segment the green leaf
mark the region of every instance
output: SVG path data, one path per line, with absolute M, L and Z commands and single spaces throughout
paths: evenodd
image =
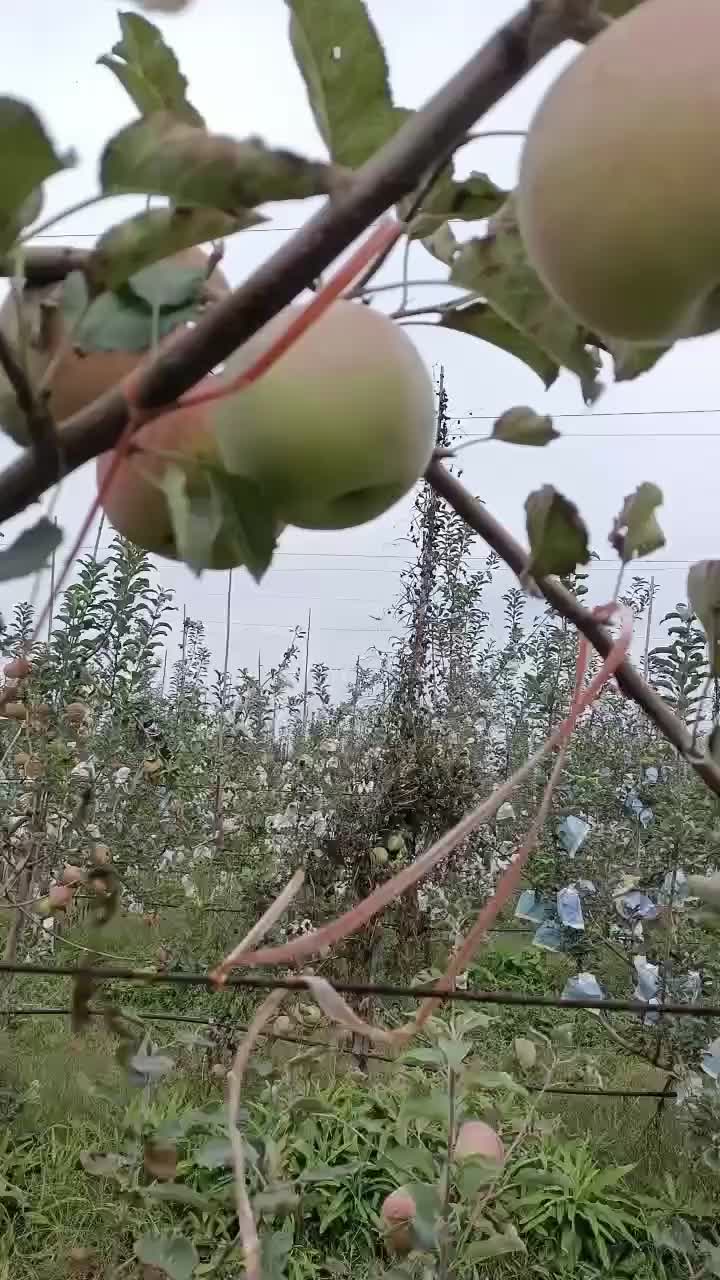
M 142 1188 L 142 1195 L 147 1200 L 162 1203 L 177 1203 L 206 1212 L 212 1196 L 211 1192 L 204 1194 L 187 1185 L 180 1183 L 169 1182 L 167 1183 L 158 1183 Z
M 467 1075 L 465 1081 L 467 1087 L 473 1087 L 486 1090 L 507 1090 L 513 1092 L 525 1092 L 523 1086 L 519 1085 L 508 1072 L 501 1071 L 479 1070 L 472 1069 Z
M 555 429 L 551 417 L 539 414 L 527 406 L 518 406 L 503 413 L 494 423 L 491 439 L 527 446 L 544 446 L 560 436 Z
M 404 1062 L 410 1064 L 419 1064 L 439 1066 L 443 1066 L 445 1061 L 444 1056 L 441 1050 L 437 1048 L 421 1048 L 407 1050 L 402 1056 Z
M 100 237 L 91 254 L 86 269 L 86 275 L 98 291 L 115 288 L 151 264 L 199 244 L 226 237 L 265 220 L 260 214 L 248 209 L 241 217 L 232 217 L 216 209 L 196 207 L 173 210 L 167 208 L 146 210 L 112 227 Z
M 387 1162 L 406 1172 L 432 1180 L 435 1171 L 432 1154 L 427 1148 L 419 1146 L 413 1147 L 390 1144 L 384 1149 L 384 1157 Z
M 541 346 L 511 324 L 484 302 L 473 302 L 465 306 L 455 308 L 443 315 L 440 321 L 440 327 L 464 333 L 490 343 L 520 360 L 539 376 L 547 389 L 554 383 L 559 373 L 559 364 L 547 355 Z M 442 227 L 432 239 L 434 245 L 442 234 Z M 428 241 L 423 242 L 428 248 Z
M 537 1059 L 537 1050 L 535 1044 L 530 1040 L 523 1037 L 515 1037 L 513 1044 L 514 1054 L 519 1064 L 524 1070 L 529 1071 L 535 1066 Z
M 471 1242 L 463 1251 L 463 1259 L 468 1262 L 476 1262 L 489 1258 L 497 1257 L 512 1253 L 527 1253 L 526 1247 L 514 1227 L 509 1225 L 503 1233 L 496 1233 L 484 1240 Z
M 384 50 L 363 0 L 310 0 L 286 0 L 291 13 L 290 40 L 295 60 L 303 78 L 315 122 L 333 160 L 340 165 L 355 168 L 364 163 L 397 129 L 411 113 L 393 105 Z
M 219 468 L 212 471 L 212 479 L 221 504 L 223 533 L 223 540 L 230 543 L 237 551 L 243 563 L 256 582 L 260 582 L 271 563 L 281 526 L 263 491 L 253 481 L 246 477 L 228 473 Z
M 503 1172 L 502 1168 L 497 1162 L 478 1156 L 473 1156 L 463 1161 L 461 1166 L 455 1171 L 455 1180 L 461 1196 L 466 1199 L 473 1199 L 481 1189 L 494 1184 L 501 1178 Z
M 459 181 L 454 179 L 450 167 L 435 184 L 410 225 L 408 234 L 411 239 L 429 237 L 451 219 L 474 221 L 485 220 L 498 211 L 508 197 L 508 192 L 498 187 L 486 174 L 474 171 L 466 178 Z M 401 218 L 412 196 L 398 208 Z
M 173 310 L 199 303 L 206 277 L 206 272 L 203 266 L 184 266 L 165 260 L 159 260 L 132 275 L 128 281 L 128 291 L 153 311 Z
M 89 303 L 87 284 L 82 272 L 72 272 L 62 284 L 61 305 L 64 322 L 67 326 L 74 326 L 74 346 L 82 352 L 109 351 L 145 352 L 151 349 L 155 329 L 155 323 L 152 308 L 128 288 L 122 287 L 120 291 L 104 293 Z M 196 318 L 200 309 L 199 297 L 182 307 L 161 310 L 157 317 L 157 335 L 159 339 Z
M 133 1073 L 149 1082 L 155 1082 L 170 1073 L 175 1067 L 175 1060 L 162 1054 L 148 1053 L 140 1050 L 129 1058 L 128 1066 Z
M 662 504 L 663 498 L 662 491 L 654 483 L 644 482 L 633 493 L 626 496 L 621 510 L 614 522 L 608 539 L 624 564 L 636 558 L 647 555 L 665 546 L 665 538 L 655 516 L 655 509 Z
M 111 53 L 99 57 L 97 62 L 111 70 L 143 116 L 160 111 L 167 111 L 195 126 L 204 126 L 203 118 L 186 97 L 188 83 L 186 77 L 181 73 L 176 56 L 165 42 L 159 28 L 140 15 L 129 12 L 119 12 L 118 17 L 123 38 L 113 46 Z
M 132 1158 L 116 1153 L 86 1152 L 82 1151 L 79 1157 L 82 1167 L 86 1173 L 99 1177 L 116 1178 L 133 1164 Z
M 642 347 L 632 343 L 607 339 L 603 336 L 601 340 L 603 347 L 608 350 L 612 357 L 614 369 L 614 378 L 616 382 L 630 381 L 652 369 L 657 363 L 671 348 L 666 346 L 656 347 Z
M 158 482 L 166 498 L 178 554 L 197 576 L 205 569 L 212 566 L 214 546 L 222 528 L 222 509 L 217 490 L 204 468 L 197 464 L 192 464 L 192 476 L 184 465 L 169 462 Z
M 324 1164 L 316 1166 L 302 1171 L 296 1180 L 300 1184 L 334 1183 L 353 1176 L 365 1166 L 361 1160 L 339 1165 Z
M 452 263 L 450 282 L 482 295 L 498 314 L 541 348 L 552 361 L 563 366 L 578 376 L 585 401 L 589 403 L 596 399 L 601 389 L 598 379 L 600 361 L 596 349 L 588 349 L 587 336 L 565 309 L 549 295 L 528 262 L 511 198 L 493 221 L 490 233 L 484 238 L 471 240 L 461 246 Z
M 134 1254 L 143 1265 L 156 1267 L 172 1280 L 191 1280 L 193 1272 L 199 1261 L 199 1257 L 194 1245 L 191 1241 L 181 1236 L 158 1235 L 147 1233 L 134 1242 Z
M 45 517 L 41 517 L 35 524 L 22 531 L 7 549 L 0 551 L 0 581 L 5 581 L 26 576 L 46 567 L 48 560 L 62 541 L 62 532 L 56 524 Z
M 263 1233 L 260 1240 L 260 1256 L 261 1260 L 260 1271 L 263 1280 L 285 1280 L 287 1263 L 293 1242 L 293 1233 L 289 1230 L 283 1230 Z
M 422 239 L 422 245 L 431 255 L 446 265 L 450 266 L 460 246 L 448 222 L 443 222 L 435 231 Z
M 196 1165 L 202 1168 L 213 1169 L 232 1166 L 232 1148 L 229 1139 L 222 1137 L 208 1139 L 198 1150 L 193 1153 L 193 1160 Z
M 39 117 L 31 106 L 24 102 L 7 96 L 0 96 L 0 136 L 2 140 L 2 183 L 0 187 L 0 252 L 4 252 L 12 246 L 23 227 L 36 218 L 42 206 L 42 195 L 37 192 L 44 181 L 54 174 L 77 163 L 73 151 L 61 155 L 55 149 Z
M 438 1228 L 441 1209 L 440 1197 L 437 1186 L 423 1183 L 410 1183 L 407 1188 L 415 1202 L 416 1212 L 411 1229 L 417 1247 L 425 1252 L 434 1252 L 438 1245 Z
M 562 495 L 552 485 L 546 485 L 528 496 L 525 505 L 527 530 L 531 552 L 528 574 L 535 577 L 542 577 L 548 574 L 562 575 L 573 572 L 578 564 L 585 564 L 589 562 L 588 532 L 576 506 Z
M 720 675 L 720 560 L 708 560 L 693 563 L 689 568 L 687 578 L 687 598 L 693 610 L 698 616 L 705 632 L 709 651 L 710 664 L 715 675 Z
M 163 112 L 135 122 L 114 136 L 105 147 L 100 162 L 100 180 L 103 191 L 110 194 L 131 193 L 164 196 L 180 205 L 208 206 L 242 220 L 252 206 L 262 202 L 304 198 L 329 193 L 333 184 L 333 170 L 324 163 L 309 161 L 289 151 L 268 149 L 258 137 L 239 140 L 190 126 Z

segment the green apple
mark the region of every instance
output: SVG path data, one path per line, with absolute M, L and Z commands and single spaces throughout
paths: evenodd
M 720 4 L 715 0 L 647 0 L 616 20 L 580 52 L 550 87 L 530 125 L 522 155 L 517 195 L 518 221 L 530 262 L 544 283 L 580 323 L 601 336 L 643 344 L 663 344 L 719 327 L 718 288 L 720 284 L 720 131 L 712 125 L 720 116 Z
M 423 362 L 407 335 L 388 317 L 360 303 L 341 301 L 332 304 L 260 378 L 235 394 L 212 404 L 218 449 L 228 471 L 249 478 L 260 486 L 283 521 L 305 528 L 328 529 L 356 526 L 379 516 L 412 488 L 430 461 L 435 441 L 435 413 L 432 383 Z M 295 304 L 279 314 L 227 361 L 224 376 L 232 379 L 248 370 L 287 327 L 300 310 Z

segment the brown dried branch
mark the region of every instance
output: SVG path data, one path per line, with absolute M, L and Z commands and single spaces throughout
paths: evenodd
M 411 191 L 433 167 L 527 72 L 551 44 L 558 44 L 568 33 L 558 18 L 547 32 L 547 0 L 534 0 L 503 27 L 355 174 L 354 178 L 231 295 L 200 320 L 197 326 L 145 364 L 137 383 L 137 405 L 142 411 L 173 403 L 314 282 L 360 233 Z M 64 471 L 70 472 L 116 444 L 128 421 L 128 407 L 121 389 L 111 391 L 61 425 Z M 57 479 L 57 469 L 28 450 L 0 475 L 0 522 L 20 512 Z M 26 271 L 33 281 L 33 254 L 28 250 Z M 544 27 L 541 47 L 533 37 L 539 24 Z M 64 251 L 66 263 L 78 266 L 70 251 Z
M 529 559 L 524 549 L 481 503 L 471 495 L 458 479 L 445 468 L 437 458 L 432 460 L 425 477 L 433 487 L 521 579 L 528 570 Z M 709 757 L 700 758 L 693 754 L 691 736 L 684 725 L 657 693 L 643 678 L 630 661 L 626 659 L 615 673 L 619 686 L 626 695 L 642 708 L 667 740 L 679 751 L 713 792 L 720 796 L 720 767 Z M 601 655 L 607 656 L 612 647 L 612 640 L 605 627 L 586 610 L 572 593 L 555 577 L 536 579 L 537 586 L 550 605 L 582 632 Z

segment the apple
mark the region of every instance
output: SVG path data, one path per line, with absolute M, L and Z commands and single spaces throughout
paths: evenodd
M 720 116 L 720 82 L 717 52 L 720 41 L 720 6 L 716 0 L 647 0 L 620 17 L 587 45 L 552 84 L 531 122 L 522 154 L 517 195 L 517 217 L 530 262 L 550 292 L 585 326 L 602 337 L 653 345 L 716 329 L 720 320 L 716 290 L 720 282 L 720 134 L 708 124 Z
M 473 1156 L 479 1156 L 500 1165 L 504 1164 L 505 1156 L 504 1145 L 496 1132 L 490 1125 L 478 1120 L 468 1120 L 461 1125 L 457 1135 L 454 1150 L 455 1160 L 463 1160 Z
M 266 372 L 252 384 L 212 406 L 219 452 L 229 472 L 247 477 L 259 484 L 283 522 L 310 529 L 338 529 L 363 524 L 384 512 L 412 488 L 430 461 L 436 436 L 433 388 L 428 372 L 408 336 L 385 315 L 357 302 L 335 301 Z M 285 309 L 228 359 L 223 377 L 234 378 L 248 370 L 284 331 L 300 310 L 294 305 Z
M 75 413 L 120 382 L 148 355 L 147 351 L 101 350 L 80 353 L 71 344 L 60 359 L 52 378 L 49 408 L 58 423 Z M 51 289 L 26 287 L 22 301 L 25 326 L 30 335 L 28 354 L 29 371 L 34 383 L 39 384 L 48 365 L 67 339 L 59 297 L 60 286 Z M 28 444 L 26 421 L 4 372 L 0 371 L 0 422 L 4 430 L 19 444 Z M 0 308 L 0 332 L 16 347 L 19 337 L 17 310 L 13 296 L 9 294 Z M 172 255 L 171 260 L 181 267 L 204 267 L 208 256 L 199 246 Z M 205 296 L 210 303 L 229 293 L 230 287 L 222 272 L 215 269 L 207 282 Z M 176 330 L 164 339 L 164 343 L 173 339 Z
M 404 1186 L 386 1195 L 381 1208 L 381 1215 L 385 1228 L 385 1241 L 388 1251 L 399 1254 L 407 1254 L 413 1249 L 412 1223 L 416 1214 L 416 1204 L 412 1195 Z

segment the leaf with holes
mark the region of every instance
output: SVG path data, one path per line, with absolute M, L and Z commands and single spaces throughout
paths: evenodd
M 199 1261 L 199 1257 L 194 1245 L 191 1241 L 181 1236 L 157 1235 L 148 1232 L 134 1242 L 134 1254 L 143 1265 L 156 1267 L 171 1280 L 191 1280 L 193 1272 Z
M 495 346 L 520 360 L 539 376 L 547 389 L 553 384 L 559 374 L 559 365 L 548 356 L 539 345 L 507 321 L 484 302 L 475 302 L 450 310 L 440 319 L 440 327 L 467 334 Z M 437 235 L 441 235 L 442 227 Z
M 297 0 L 286 0 L 290 11 L 290 40 L 294 57 L 303 78 L 315 122 L 333 160 L 341 165 L 356 169 L 381 147 L 412 112 L 393 106 L 385 53 L 363 0 Z
M 462 180 L 454 179 L 451 167 L 437 181 L 423 203 L 418 213 L 412 220 L 408 233 L 411 239 L 419 238 L 425 240 L 450 220 L 480 221 L 489 218 L 499 210 L 508 197 L 508 192 L 495 184 L 487 174 L 474 171 Z M 402 218 L 412 197 L 399 205 L 399 213 Z
M 109 194 L 130 193 L 164 196 L 180 205 L 207 206 L 241 219 L 253 205 L 265 202 L 304 198 L 328 193 L 336 180 L 332 168 L 325 163 L 310 161 L 292 152 L 268 148 L 256 137 L 239 140 L 188 125 L 165 112 L 133 123 L 114 136 L 105 147 L 100 161 L 100 180 L 103 191 Z
M 45 517 L 41 517 L 35 524 L 22 531 L 7 549 L 0 551 L 0 581 L 6 581 L 27 576 L 46 567 L 48 560 L 62 541 L 62 532 L 55 523 Z
M 564 575 L 573 572 L 578 564 L 587 564 L 590 558 L 587 529 L 574 503 L 567 499 L 551 485 L 546 485 L 529 495 L 525 503 L 527 532 L 531 551 L 528 573 L 534 577 L 542 577 L 548 574 Z
M 545 352 L 549 358 L 577 375 L 586 402 L 591 404 L 602 390 L 598 380 L 600 361 L 596 349 L 589 347 L 587 336 L 565 309 L 549 295 L 528 262 L 511 198 L 492 221 L 490 233 L 483 238 L 473 239 L 461 246 L 453 261 L 450 279 L 451 283 L 482 295 L 495 311 Z
M 118 15 L 122 36 L 109 53 L 96 60 L 112 72 L 131 98 L 141 115 L 149 115 L 159 111 L 171 111 L 176 117 L 196 126 L 204 126 L 203 118 L 187 98 L 188 81 L 181 71 L 175 54 L 165 42 L 159 28 L 140 15 L 121 11 Z
M 609 541 L 624 564 L 636 558 L 647 555 L 665 546 L 665 538 L 656 518 L 655 511 L 662 504 L 663 498 L 662 492 L 657 485 L 644 481 L 633 493 L 626 496 L 621 510 L 614 522 L 609 537 Z
M 265 221 L 264 217 L 251 209 L 238 218 L 214 209 L 198 207 L 175 210 L 166 208 L 146 210 L 115 225 L 101 236 L 90 255 L 86 268 L 86 275 L 95 290 L 115 289 L 144 268 L 183 250 L 208 241 L 222 238 Z
M 492 439 L 519 445 L 541 447 L 558 438 L 560 433 L 555 430 L 551 417 L 539 414 L 527 406 L 518 406 L 503 413 L 493 424 Z
M 42 194 L 40 190 L 44 181 L 56 173 L 75 164 L 77 159 L 73 152 L 61 154 L 56 151 L 39 116 L 28 103 L 6 96 L 0 96 L 0 135 L 2 139 L 2 183 L 0 187 L 0 252 L 4 252 L 12 246 L 23 227 L 36 218 L 42 207 Z

